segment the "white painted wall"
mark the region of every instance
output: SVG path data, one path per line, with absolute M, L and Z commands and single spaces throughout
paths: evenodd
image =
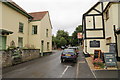
M 37 49 L 41 49 L 41 43 L 40 45 L 41 41 L 41 33 L 40 35 L 41 27 L 41 21 L 33 21 L 29 23 L 29 37 L 28 35 L 29 39 L 29 43 L 30 47 L 31 45 L 35 45 L 33 46 Z M 32 34 L 32 25 L 37 25 L 37 34 Z
M 41 33 L 40 37 L 41 35 L 41 41 L 43 38 L 44 42 L 44 46 L 45 44 L 44 48 L 44 52 L 50 52 L 52 51 L 52 26 L 50 20 L 49 14 L 47 13 L 41 21 L 41 28 L 40 35 Z M 47 42 L 51 43 L 50 44 L 49 47 L 50 47 L 49 51 L 47 49 Z M 48 29 L 48 37 L 46 37 L 46 29 Z
M 89 39 L 91 40 L 87 40 L 87 49 L 88 53 L 93 54 L 94 54 L 94 50 L 101 50 L 103 52 L 108 52 L 108 49 L 106 45 L 106 41 L 103 39 Z M 90 41 L 94 41 L 92 40 L 100 41 L 100 46 L 101 47 L 95 48 L 90 47 Z
M 114 33 L 113 28 L 113 24 L 116 24 L 117 26 L 118 21 L 117 17 L 119 16 L 115 13 L 117 13 L 117 9 L 118 9 L 116 4 L 112 5 L 109 9 L 110 9 L 109 12 L 110 10 L 109 14 L 110 12 L 109 16 L 111 16 L 108 18 L 111 18 L 106 21 L 105 19 L 105 35 L 106 33 L 105 38 L 111 37 L 112 41 L 112 43 L 115 43 Z M 86 39 L 88 40 L 84 40 L 84 53 L 85 51 L 85 47 L 86 49 L 85 44 L 86 42 L 87 44 L 87 52 L 91 54 L 94 54 L 94 50 L 97 49 L 102 51 L 103 52 L 109 52 L 109 45 L 106 45 L 106 39 Z M 95 31 L 91 30 L 93 31 L 87 31 L 86 35 L 88 36 L 86 37 L 103 37 L 103 31 L 97 30 L 99 31 Z M 86 28 L 89 29 L 93 28 L 93 17 L 91 16 L 87 16 L 86 19 Z M 95 22 L 96 28 L 102 28 L 103 24 L 102 26 L 102 16 L 95 16 Z M 91 48 L 90 45 L 90 41 L 94 41 L 92 40 L 96 40 L 100 41 L 100 47 L 98 48 Z M 101 5 L 102 4 L 98 5 L 95 9 L 102 11 L 101 10 Z M 88 14 L 99 14 L 93 10 Z M 106 6 L 107 6 L 108 2 L 104 2 L 103 5 L 104 3 L 104 8 L 103 6 L 104 10 Z

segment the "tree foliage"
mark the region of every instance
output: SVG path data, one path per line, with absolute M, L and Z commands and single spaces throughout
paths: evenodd
M 63 30 L 58 30 L 57 33 L 56 37 L 53 36 L 53 40 L 52 40 L 54 47 L 56 46 L 58 48 L 62 47 L 60 46 L 64 46 L 70 43 L 67 43 L 70 41 L 68 40 L 69 38 L 68 39 L 69 35 L 68 32 L 67 32 Z
M 78 25 L 80 26 L 76 27 L 75 31 L 73 32 L 72 37 L 73 41 L 72 39 L 73 42 L 72 43 L 73 46 L 78 45 L 81 40 L 82 42 L 81 38 L 80 41 L 77 37 L 77 33 L 82 33 L 83 29 L 82 31 L 82 25 Z
M 82 25 L 78 25 L 80 26 L 76 27 L 75 31 L 73 32 L 72 36 L 69 36 L 69 33 L 66 31 L 62 30 L 58 30 L 56 36 L 53 35 L 52 38 L 52 43 L 54 48 L 60 48 L 62 46 L 66 46 L 70 45 L 74 46 L 78 45 L 78 42 L 77 33 L 82 32 Z

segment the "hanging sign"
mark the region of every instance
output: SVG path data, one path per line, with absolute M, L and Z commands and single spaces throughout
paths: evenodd
M 82 33 L 77 33 L 77 38 L 79 39 L 83 38 Z

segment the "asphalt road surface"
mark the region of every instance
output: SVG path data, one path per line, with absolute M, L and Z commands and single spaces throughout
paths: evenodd
M 116 78 L 120 77 L 120 72 L 115 70 L 114 72 L 114 70 L 110 71 L 104 70 L 106 71 L 102 70 L 96 70 L 94 71 L 90 70 L 90 69 L 87 62 L 86 61 L 82 51 L 81 49 L 79 54 L 77 63 L 74 63 L 70 61 L 66 61 L 65 63 L 61 63 L 60 60 L 60 55 L 62 51 L 55 51 L 50 55 L 43 57 L 33 60 L 20 64 L 10 67 L 6 68 L 3 69 L 3 73 L 2 77 L 5 78 L 68 78 L 74 80 L 72 79 L 78 78 L 82 79 L 85 78 L 94 80 L 92 79 L 94 78 L 100 78 L 102 79 L 107 78 L 111 78 L 113 80 L 112 78 Z M 116 80 L 120 80 L 120 78 L 118 79 Z
M 61 51 L 57 51 L 51 55 L 40 58 L 27 62 L 17 65 L 3 69 L 3 78 L 76 78 L 77 64 L 78 63 L 74 63 L 67 61 L 65 63 L 61 63 L 60 60 L 60 55 Z

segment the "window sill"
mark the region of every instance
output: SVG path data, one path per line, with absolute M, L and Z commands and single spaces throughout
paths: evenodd
M 31 34 L 34 35 L 39 35 L 37 34 Z

